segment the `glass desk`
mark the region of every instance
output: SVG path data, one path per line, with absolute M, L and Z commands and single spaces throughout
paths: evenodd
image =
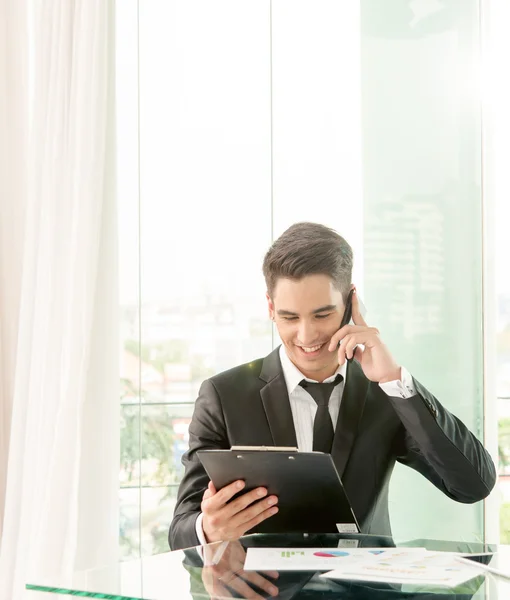
M 478 576 L 456 588 L 419 588 L 395 584 L 341 581 L 319 578 L 320 573 L 306 572 L 255 573 L 243 571 L 246 549 L 250 547 L 317 547 L 324 548 L 373 547 L 391 547 L 395 545 L 391 538 L 375 536 L 328 534 L 289 534 L 285 535 L 249 535 L 235 542 L 210 544 L 206 546 L 161 554 L 139 560 L 121 562 L 102 568 L 77 573 L 68 581 L 32 581 L 27 584 L 27 600 L 64 600 L 64 596 L 138 600 L 202 600 L 228 598 L 277 598 L 281 600 L 343 599 L 394 600 L 406 599 L 499 600 L 510 598 L 510 581 L 488 573 Z M 423 547 L 434 550 L 468 553 L 496 552 L 489 565 L 510 573 L 510 547 L 489 545 L 479 543 L 451 542 L 432 540 L 415 540 L 397 545 L 404 547 Z

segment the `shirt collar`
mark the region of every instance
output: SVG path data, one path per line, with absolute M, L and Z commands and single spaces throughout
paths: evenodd
M 283 372 L 289 396 L 293 393 L 303 379 L 314 382 L 316 381 L 308 378 L 303 375 L 290 359 L 287 354 L 283 345 L 280 346 L 279 354 Z M 337 374 L 342 374 L 345 383 L 346 373 L 347 369 L 346 368 L 347 363 L 345 362 L 341 367 L 340 364 L 333 375 L 324 380 L 324 382 L 328 383 L 333 381 Z

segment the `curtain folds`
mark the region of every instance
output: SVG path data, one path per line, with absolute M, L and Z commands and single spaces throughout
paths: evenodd
M 71 573 L 117 559 L 118 379 L 116 228 L 114 182 L 114 0 L 57 0 L 31 3 L 26 0 L 0 0 L 8 11 L 0 11 L 0 29 L 15 3 L 23 14 L 7 45 L 25 42 L 28 59 L 23 58 L 29 76 L 15 88 L 21 99 L 21 113 L 19 123 L 31 123 L 24 147 L 10 157 L 9 171 L 15 183 L 22 172 L 24 185 L 17 189 L 20 207 L 10 222 L 3 217 L 12 212 L 13 193 L 0 178 L 0 207 L 3 227 L 18 241 L 12 250 L 1 240 L 1 305 L 2 427 L 1 458 L 6 458 L 3 531 L 0 555 L 0 598 L 22 598 L 25 582 L 37 583 L 38 579 L 70 582 Z M 11 59 L 8 51 L 4 57 L 5 98 L 9 99 L 13 92 L 6 77 Z M 6 122 L 13 121 L 5 109 Z

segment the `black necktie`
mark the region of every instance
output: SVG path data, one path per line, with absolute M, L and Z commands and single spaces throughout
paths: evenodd
M 344 380 L 342 374 L 338 374 L 332 383 L 318 383 L 310 382 L 304 379 L 298 384 L 302 387 L 310 394 L 317 404 L 317 412 L 314 420 L 313 433 L 313 450 L 327 453 L 331 452 L 334 435 L 334 431 L 328 407 L 330 397 L 334 387 Z

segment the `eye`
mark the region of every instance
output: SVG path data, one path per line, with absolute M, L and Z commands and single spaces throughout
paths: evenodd
M 316 318 L 319 319 L 324 319 L 330 316 L 333 313 L 330 313 L 326 314 L 320 314 L 316 315 Z
M 288 321 L 292 321 L 297 320 L 297 317 L 284 317 L 286 316 L 282 317 L 284 320 Z

